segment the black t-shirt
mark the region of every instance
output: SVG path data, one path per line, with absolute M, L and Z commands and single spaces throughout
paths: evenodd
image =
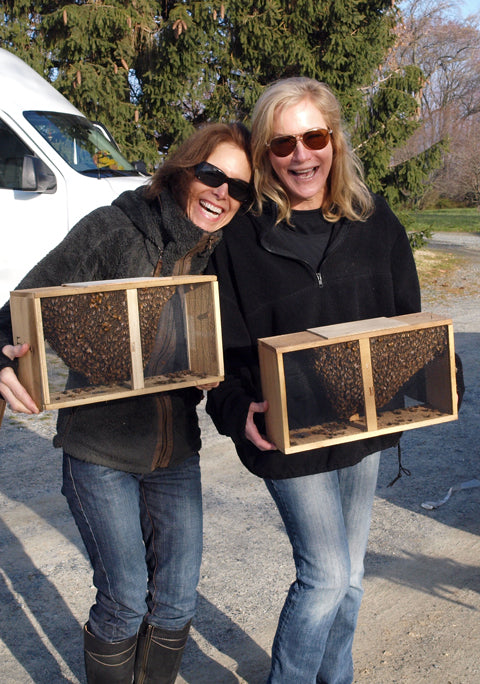
M 284 222 L 279 225 L 276 237 L 279 246 L 307 263 L 317 272 L 330 242 L 334 224 L 325 220 L 321 209 L 314 210 L 292 211 L 291 226 Z

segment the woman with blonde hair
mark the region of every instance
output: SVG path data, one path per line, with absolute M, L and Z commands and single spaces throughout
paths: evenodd
M 279 207 L 277 222 L 290 218 L 292 208 L 287 189 L 280 182 L 265 152 L 274 133 L 274 112 L 301 102 L 307 99 L 323 112 L 329 123 L 329 133 L 335 153 L 333 158 L 323 201 L 324 216 L 330 220 L 336 221 L 343 215 L 353 220 L 363 220 L 373 211 L 373 201 L 370 193 L 362 180 L 362 169 L 360 161 L 350 148 L 342 122 L 342 117 L 339 102 L 332 92 L 325 84 L 311 79 L 293 78 L 278 82 L 268 89 L 258 101 L 254 115 L 253 142 L 253 160 L 255 171 L 255 181 L 260 211 L 263 207 L 264 197 L 274 201 Z M 319 141 L 328 143 L 327 139 L 317 135 Z
M 296 574 L 280 616 L 273 646 L 269 684 L 350 684 L 353 680 L 352 644 L 361 600 L 364 561 L 381 450 L 397 442 L 395 434 L 285 455 L 264 436 L 263 414 L 269 409 L 262 396 L 257 351 L 257 339 L 348 321 L 412 313 L 420 310 L 419 283 L 406 231 L 382 198 L 371 194 L 363 179 L 360 163 L 352 151 L 342 124 L 339 102 L 327 86 L 309 78 L 287 78 L 267 87 L 254 109 L 252 121 L 252 151 L 258 211 L 236 216 L 228 235 L 210 259 L 208 271 L 219 276 L 226 380 L 209 394 L 207 409 L 220 432 L 232 437 L 241 460 L 252 473 L 264 479 L 282 517 L 292 548 Z M 295 399 L 289 396 L 289 422 L 308 419 L 306 425 L 316 425 L 329 410 L 328 401 L 310 389 L 312 372 L 298 364 L 295 370 Z

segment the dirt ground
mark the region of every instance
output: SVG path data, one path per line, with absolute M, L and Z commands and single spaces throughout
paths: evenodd
M 354 646 L 355 684 L 475 684 L 480 681 L 480 486 L 455 491 L 445 504 L 431 511 L 421 507 L 422 502 L 441 500 L 451 487 L 480 478 L 479 446 L 480 314 L 479 300 L 480 236 L 434 236 L 435 254 L 454 252 L 457 260 L 455 268 L 438 266 L 423 284 L 425 310 L 453 317 L 456 347 L 464 363 L 467 391 L 458 421 L 405 432 L 402 441 L 403 465 L 411 471 L 391 487 L 387 486 L 397 473 L 397 452 L 391 449 L 383 454 L 366 565 L 365 592 Z M 30 419 L 7 412 L 0 430 L 0 682 L 7 684 L 55 684 L 59 682 L 83 683 L 81 628 L 94 595 L 89 565 L 60 490 L 61 455 L 51 447 L 55 416 L 52 411 Z M 278 615 L 294 573 L 290 548 L 275 508 L 262 483 L 241 466 L 228 440 L 220 437 L 202 411 L 203 435 L 202 464 L 205 513 L 205 546 L 200 585 L 198 615 L 184 657 L 178 684 L 263 684 L 269 667 L 269 653 Z

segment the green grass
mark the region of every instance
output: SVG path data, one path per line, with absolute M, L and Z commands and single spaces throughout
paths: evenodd
M 428 210 L 405 212 L 412 221 L 412 225 L 409 226 L 409 230 L 421 230 L 430 229 L 434 232 L 453 232 L 480 233 L 480 210 L 477 208 L 452 208 L 448 209 Z

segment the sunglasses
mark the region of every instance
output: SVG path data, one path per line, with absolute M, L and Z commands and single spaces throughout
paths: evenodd
M 302 134 L 279 136 L 272 139 L 266 146 L 276 157 L 285 157 L 293 153 L 296 147 L 298 141 L 302 141 L 306 148 L 313 150 L 319 150 L 325 148 L 329 141 L 333 130 L 321 128 L 317 128 L 308 131 Z
M 251 184 L 239 179 L 235 179 L 228 177 L 222 170 L 205 161 L 196 165 L 194 168 L 195 177 L 201 182 L 209 187 L 216 188 L 227 183 L 229 195 L 234 199 L 242 203 L 249 202 L 252 198 L 252 189 Z

